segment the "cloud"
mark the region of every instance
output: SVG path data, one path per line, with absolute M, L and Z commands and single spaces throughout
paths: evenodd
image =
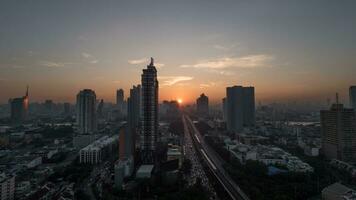
M 160 76 L 157 78 L 163 81 L 162 86 L 171 86 L 180 82 L 184 81 L 188 81 L 193 80 L 194 77 L 188 76 Z
M 96 64 L 100 61 L 97 59 L 92 55 L 88 53 L 84 52 L 81 53 L 82 57 L 86 58 L 84 59 L 89 59 L 87 60 L 92 59 L 89 61 L 87 61 L 91 64 Z
M 91 54 L 84 52 L 82 52 L 81 55 L 85 58 L 90 58 L 93 56 Z
M 217 74 L 226 76 L 230 76 L 235 75 L 235 72 L 222 69 L 209 69 L 208 72 Z
M 146 58 L 140 58 L 142 59 L 128 60 L 129 65 L 130 64 L 134 64 L 133 65 L 137 64 L 141 64 L 149 62 L 148 61 L 148 59 Z
M 221 45 L 216 44 L 212 46 L 215 47 L 213 48 L 220 50 L 225 50 L 223 51 L 229 50 L 229 48 Z
M 150 59 L 148 58 L 140 58 L 142 59 L 138 59 L 128 60 L 128 63 L 134 65 L 148 63 L 146 64 L 150 63 Z M 154 63 L 155 67 L 160 68 L 164 67 L 165 65 L 166 64 L 156 62 Z
M 61 62 L 45 61 L 41 61 L 38 63 L 42 66 L 54 68 L 58 68 L 63 67 L 70 65 L 72 65 L 75 63 L 67 62 Z
M 275 59 L 274 58 L 273 56 L 263 54 L 260 54 L 256 55 L 251 55 L 240 57 L 224 57 L 216 59 L 200 61 L 194 64 L 188 64 L 182 65 L 179 67 L 186 68 L 207 68 L 214 69 L 237 68 L 251 68 L 268 66 L 269 62 L 270 62 Z
M 206 88 L 213 87 L 217 85 L 218 84 L 214 82 L 211 82 L 207 83 L 203 83 L 199 84 L 199 87 L 202 88 Z

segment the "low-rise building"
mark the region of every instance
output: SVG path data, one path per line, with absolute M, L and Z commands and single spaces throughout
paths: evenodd
M 108 136 L 104 136 L 96 141 L 81 149 L 79 153 L 80 163 L 94 164 L 98 164 L 99 163 L 108 155 L 112 152 L 114 148 L 117 148 L 118 144 L 118 136 L 114 136 L 110 137 Z
M 137 179 L 140 179 L 151 178 L 153 171 L 154 165 L 141 165 L 137 171 L 136 176 Z
M 15 198 L 15 176 L 13 175 L 8 175 L 4 173 L 0 173 L 0 199 L 3 200 L 14 200 Z
M 339 183 L 335 183 L 333 184 L 328 186 L 323 189 L 322 192 L 321 197 L 322 195 L 322 200 L 356 200 L 356 192 L 353 190 Z

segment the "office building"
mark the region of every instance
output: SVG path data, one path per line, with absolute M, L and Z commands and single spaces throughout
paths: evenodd
M 3 200 L 14 200 L 15 198 L 15 176 L 11 175 L 8 175 L 4 173 L 0 173 L 0 199 Z
M 254 87 L 243 87 L 243 126 L 247 127 L 251 127 L 255 125 L 255 102 Z
M 128 158 L 134 155 L 135 148 L 136 142 L 136 136 L 140 129 L 139 129 L 141 113 L 141 87 L 142 86 L 138 85 L 130 89 L 130 96 L 127 100 L 128 104 L 127 115 L 128 124 L 127 125 L 122 131 L 123 131 L 125 136 L 123 136 L 125 145 L 124 152 L 125 150 L 124 157 L 124 158 Z
M 226 119 L 227 127 L 228 131 L 235 132 L 239 132 L 243 130 L 243 127 L 249 127 L 254 126 L 255 122 L 255 106 L 254 87 L 232 86 L 234 87 L 227 87 L 226 91 L 226 95 L 224 106 L 225 111 L 224 115 Z
M 197 112 L 198 116 L 203 117 L 208 117 L 209 113 L 209 100 L 207 96 L 203 93 L 203 95 L 202 93 L 198 99 L 197 97 L 196 104 L 197 108 Z
M 141 94 L 142 104 L 142 128 L 140 145 L 142 162 L 145 163 L 154 163 L 155 161 L 154 155 L 155 155 L 156 146 L 158 134 L 158 88 L 157 71 L 154 65 L 153 57 L 150 63 L 145 70 L 144 68 L 141 78 L 142 86 Z
M 127 101 L 128 103 L 128 114 L 127 112 L 128 119 L 128 123 L 131 128 L 136 128 L 139 126 L 141 114 L 141 86 L 139 85 L 135 86 L 134 85 L 132 89 L 130 89 L 130 96 Z
M 356 160 L 356 125 L 355 110 L 351 109 L 344 108 L 343 105 L 338 103 L 333 104 L 330 110 L 323 110 L 320 112 L 321 122 L 322 144 L 322 150 L 325 157 L 329 159 L 336 159 L 347 162 L 354 163 Z
M 24 122 L 26 119 L 28 115 L 29 102 L 28 87 L 27 88 L 25 96 L 18 98 L 10 99 L 9 101 L 11 109 L 11 119 L 12 123 L 16 124 L 20 124 Z
M 122 111 L 123 113 L 124 103 L 124 93 L 123 89 L 118 89 L 116 92 L 116 103 L 117 107 L 121 113 Z
M 80 133 L 85 134 L 91 134 L 96 132 L 97 130 L 97 118 L 96 99 L 96 95 L 94 91 L 89 89 L 85 89 L 81 91 L 80 91 L 77 96 L 77 118 L 76 118 L 79 130 Z
M 350 107 L 354 109 L 355 111 L 356 109 L 356 86 L 350 86 L 349 91 L 350 103 Z

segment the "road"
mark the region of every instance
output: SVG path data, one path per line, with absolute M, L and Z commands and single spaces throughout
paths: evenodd
M 189 116 L 184 114 L 183 117 L 183 122 L 185 127 L 188 127 L 188 132 L 189 132 L 194 143 L 200 151 L 196 151 L 203 157 L 205 161 L 212 173 L 216 178 L 224 189 L 229 195 L 233 200 L 249 200 L 248 196 L 243 192 L 226 171 L 223 167 L 223 163 L 225 162 L 210 146 L 205 143 L 204 139 L 200 133 L 196 128 Z
M 191 168 L 190 173 L 184 176 L 184 179 L 188 181 L 188 185 L 191 186 L 195 184 L 198 177 L 199 178 L 201 179 L 201 184 L 212 194 L 210 198 L 211 199 L 218 199 L 217 194 L 214 188 L 210 182 L 205 172 L 198 156 L 197 150 L 194 147 L 193 141 L 189 132 L 189 130 L 187 125 L 185 122 L 184 127 L 184 153 L 185 157 L 189 159 L 191 162 Z

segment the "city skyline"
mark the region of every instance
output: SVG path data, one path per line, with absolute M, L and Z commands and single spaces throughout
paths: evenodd
M 285 2 L 280 1 L 258 2 L 227 1 L 223 2 L 206 2 L 202 8 L 199 1 L 186 3 L 158 1 L 154 3 L 140 2 L 110 1 L 104 5 L 93 1 L 30 2 L 18 4 L 14 1 L 3 1 L 0 9 L 1 23 L 5 28 L 0 33 L 1 42 L 0 67 L 2 72 L 0 76 L 0 103 L 7 103 L 10 98 L 21 96 L 26 85 L 30 85 L 31 91 L 30 102 L 42 101 L 49 99 L 59 102 L 75 102 L 75 96 L 78 91 L 87 88 L 93 89 L 99 98 L 108 102 L 115 102 L 115 91 L 122 87 L 127 95 L 131 86 L 140 83 L 138 75 L 151 56 L 157 59 L 156 66 L 160 71 L 158 78 L 160 82 L 160 101 L 182 99 L 184 103 L 193 103 L 200 93 L 205 93 L 212 103 L 220 103 L 227 87 L 235 85 L 255 86 L 256 102 L 266 102 L 296 100 L 325 102 L 327 98 L 332 99 L 335 92 L 339 92 L 341 101 L 348 105 L 348 87 L 355 84 L 356 62 L 354 56 L 355 30 L 353 25 L 356 17 L 353 11 L 356 2 L 346 1 L 341 3 L 317 1 Z

